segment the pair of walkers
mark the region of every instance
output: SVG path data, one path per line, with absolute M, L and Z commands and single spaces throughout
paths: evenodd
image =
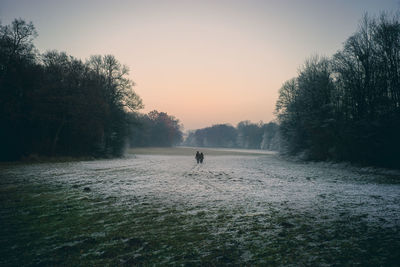
M 201 151 L 201 153 L 198 151 L 197 151 L 195 156 L 197 163 L 203 163 L 204 157 L 204 155 Z

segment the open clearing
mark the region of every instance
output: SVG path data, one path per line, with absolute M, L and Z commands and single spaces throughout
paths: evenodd
M 45 266 L 66 265 L 70 266 L 133 265 L 294 265 L 370 265 L 397 266 L 400 260 L 400 177 L 398 172 L 351 167 L 341 164 L 289 162 L 269 152 L 205 149 L 205 164 L 197 165 L 194 159 L 194 148 L 182 148 L 164 149 L 132 149 L 127 157 L 122 159 L 56 163 L 21 164 L 0 164 L 0 266 L 36 265 Z

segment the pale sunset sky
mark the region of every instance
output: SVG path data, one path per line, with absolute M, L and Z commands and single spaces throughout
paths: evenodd
M 295 76 L 303 61 L 314 54 L 330 56 L 342 47 L 343 42 L 355 31 L 363 14 L 378 15 L 381 11 L 396 12 L 400 7 L 399 0 L 266 0 L 262 1 L 250 0 L 179 1 L 175 0 L 154 1 L 102 0 L 64 0 L 0 0 L 0 19 L 3 24 L 8 24 L 15 18 L 22 18 L 33 22 L 39 34 L 35 43 L 40 52 L 54 49 L 65 52 L 83 60 L 94 54 L 113 54 L 122 63 L 130 67 L 130 78 L 136 83 L 135 90 L 143 99 L 146 108 L 140 112 L 163 111 L 178 118 L 186 130 L 200 128 L 220 123 L 229 123 L 234 125 L 243 120 L 268 122 L 274 119 L 273 113 L 279 90 L 283 82 Z

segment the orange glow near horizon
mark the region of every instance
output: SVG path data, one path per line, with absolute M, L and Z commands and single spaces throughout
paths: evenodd
M 242 120 L 261 121 L 267 122 L 274 119 L 273 112 L 279 89 L 283 81 L 292 77 L 296 72 L 296 68 L 292 68 L 293 72 L 289 74 L 281 70 L 291 68 L 291 62 L 279 55 L 279 47 L 273 43 L 267 43 L 261 38 L 250 31 L 242 34 L 234 32 L 230 29 L 214 29 L 209 24 L 206 43 L 197 36 L 196 26 L 190 30 L 185 27 L 179 31 L 159 36 L 146 32 L 144 36 L 149 36 L 150 40 L 139 40 L 139 46 L 145 47 L 144 54 L 155 56 L 142 58 L 135 56 L 136 63 L 132 73 L 134 79 L 137 84 L 136 91 L 143 97 L 145 104 L 144 112 L 148 112 L 154 109 L 165 111 L 179 118 L 184 124 L 186 130 L 209 126 L 221 123 L 229 123 L 235 125 Z M 167 27 L 162 33 L 169 32 Z M 144 43 L 151 44 L 147 48 Z M 180 28 L 177 24 L 174 29 Z

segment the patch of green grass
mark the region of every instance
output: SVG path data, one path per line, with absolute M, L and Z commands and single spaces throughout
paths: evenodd
M 122 204 L 118 203 L 118 198 L 105 198 L 90 192 L 83 192 L 82 188 L 66 188 L 42 185 L 21 184 L 17 186 L 9 185 L 0 189 L 1 194 L 0 265 L 5 266 L 37 265 L 44 266 L 66 265 L 70 266 L 139 265 L 207 265 L 211 266 L 232 265 L 328 265 L 396 266 L 400 259 L 399 227 L 385 228 L 368 224 L 363 216 L 339 215 L 333 218 L 328 215 L 323 219 L 317 215 L 287 208 L 266 208 L 264 213 L 249 213 L 243 206 L 209 209 L 202 207 L 190 208 L 182 204 L 166 204 L 154 198 L 145 202 L 138 200 Z

